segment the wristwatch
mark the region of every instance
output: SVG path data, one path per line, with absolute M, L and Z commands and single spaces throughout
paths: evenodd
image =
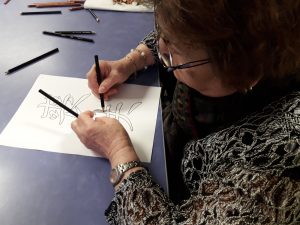
M 114 187 L 118 184 L 124 175 L 125 172 L 132 168 L 141 166 L 140 162 L 138 161 L 131 161 L 129 162 L 117 165 L 116 167 L 111 170 L 110 179 L 110 181 Z

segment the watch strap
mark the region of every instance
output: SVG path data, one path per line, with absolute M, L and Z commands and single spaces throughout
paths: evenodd
M 139 167 L 141 166 L 141 163 L 138 161 L 131 161 L 129 162 L 124 163 L 120 164 L 119 164 L 114 168 L 112 169 L 112 173 L 115 172 L 117 173 L 117 177 L 116 180 L 112 181 L 111 179 L 111 181 L 114 187 L 118 184 L 119 184 L 124 175 L 125 172 L 132 168 Z

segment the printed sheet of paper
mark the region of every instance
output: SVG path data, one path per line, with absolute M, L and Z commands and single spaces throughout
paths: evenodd
M 85 147 L 79 140 L 71 128 L 71 123 L 75 118 L 69 113 L 38 92 L 40 88 L 63 103 L 73 110 L 78 113 L 88 110 L 96 110 L 100 108 L 100 100 L 93 95 L 88 87 L 86 79 L 46 75 L 40 75 L 17 111 L 0 136 L 0 144 L 3 145 L 28 149 L 32 149 L 71 154 L 75 154 L 89 156 L 97 156 L 95 153 Z M 104 116 L 118 119 L 127 131 L 131 139 L 137 153 L 141 161 L 146 162 L 150 162 L 151 158 L 160 94 L 160 87 L 156 87 L 128 84 L 124 84 L 117 95 L 105 103 L 105 112 L 99 111 L 98 116 Z
M 144 5 L 140 4 L 141 5 L 137 5 L 136 1 L 131 4 L 124 4 L 126 3 L 119 4 L 115 4 L 114 5 L 113 0 L 86 0 L 84 4 L 84 8 L 100 10 L 120 11 L 131 12 L 153 12 L 153 7 L 148 7 Z

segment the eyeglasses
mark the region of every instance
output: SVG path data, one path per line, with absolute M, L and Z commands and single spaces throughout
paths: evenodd
M 158 56 L 164 68 L 166 68 L 168 72 L 173 72 L 174 70 L 181 69 L 185 69 L 203 65 L 211 62 L 210 58 L 198 60 L 192 61 L 185 63 L 177 65 L 173 65 L 173 58 L 171 53 L 165 40 L 161 37 L 160 38 L 160 33 L 157 24 L 155 24 L 156 32 L 156 44 Z M 161 52 L 159 46 L 160 40 L 165 45 L 167 49 L 166 50 L 164 53 Z

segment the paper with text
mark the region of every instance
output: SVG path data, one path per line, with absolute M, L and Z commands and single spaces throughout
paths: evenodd
M 33 149 L 53 152 L 91 156 L 97 156 L 95 153 L 88 149 L 81 143 L 76 135 L 71 128 L 71 123 L 75 117 L 38 92 L 40 88 L 63 103 L 74 111 L 78 113 L 88 110 L 92 111 L 96 110 L 98 116 L 103 116 L 115 118 L 122 124 L 128 133 L 131 139 L 135 149 L 141 161 L 146 162 L 150 162 L 151 158 L 160 94 L 160 87 L 156 87 L 128 84 L 122 85 L 118 94 L 105 103 L 105 112 L 100 111 L 100 100 L 93 95 L 88 87 L 86 79 L 46 75 L 40 75 L 32 87 L 28 94 L 11 120 L 2 132 L 0 136 L 0 144 L 7 146 L 17 147 L 25 149 Z

